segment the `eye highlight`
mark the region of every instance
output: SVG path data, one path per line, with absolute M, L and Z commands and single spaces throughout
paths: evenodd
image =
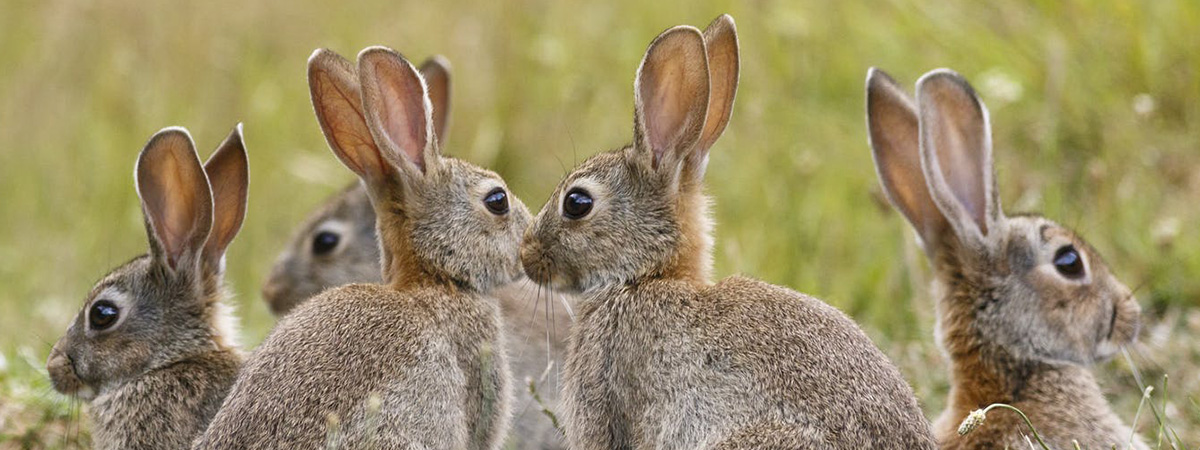
M 1066 278 L 1073 279 L 1081 278 L 1084 274 L 1084 266 L 1082 258 L 1076 248 L 1071 245 L 1066 245 L 1057 250 L 1054 257 L 1054 264 L 1057 271 Z
M 487 209 L 492 213 L 496 215 L 501 215 L 506 214 L 509 210 L 509 204 L 506 192 L 501 188 L 495 188 L 487 194 L 487 195 L 484 199 L 484 203 Z
M 331 231 L 323 231 L 314 236 L 312 244 L 312 253 L 319 255 L 327 254 L 336 248 L 340 241 L 340 235 Z
M 102 299 L 93 303 L 89 309 L 88 316 L 88 321 L 90 326 L 93 330 L 102 331 L 114 325 L 119 317 L 119 308 L 111 301 Z
M 586 191 L 576 188 L 568 192 L 563 201 L 563 213 L 564 217 L 574 220 L 580 219 L 588 215 L 592 209 L 594 201 L 592 197 Z

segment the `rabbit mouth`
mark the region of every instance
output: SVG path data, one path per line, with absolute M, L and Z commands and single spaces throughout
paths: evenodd
M 1114 303 L 1108 324 L 1108 330 L 1104 338 L 1097 346 L 1096 351 L 1097 359 L 1103 360 L 1115 355 L 1123 346 L 1133 340 L 1133 336 L 1123 329 L 1118 333 L 1118 327 L 1125 325 L 1121 316 L 1121 305 Z
M 1114 304 L 1112 308 L 1112 312 L 1109 324 L 1109 331 L 1107 336 L 1105 340 L 1111 342 L 1114 334 L 1117 320 L 1118 316 L 1118 307 Z
M 75 365 L 74 361 L 69 355 L 61 354 L 52 354 L 50 363 L 47 368 L 51 379 L 52 385 L 56 391 L 62 394 L 78 398 L 85 401 L 91 401 L 96 395 L 95 389 L 85 383 L 78 374 Z

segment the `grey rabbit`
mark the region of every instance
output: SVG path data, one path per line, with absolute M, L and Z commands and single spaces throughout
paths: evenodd
M 581 295 L 564 368 L 562 407 L 569 447 L 576 449 L 889 448 L 934 448 L 933 438 L 911 389 L 897 369 L 848 316 L 821 301 L 789 289 L 742 276 L 711 282 L 711 222 L 702 182 L 710 150 L 730 119 L 738 81 L 738 42 L 733 18 L 722 14 L 704 32 L 686 25 L 666 30 L 651 43 L 637 73 L 635 84 L 635 127 L 632 145 L 591 157 L 563 179 L 526 234 L 521 251 L 526 273 L 537 282 Z
M 113 270 L 93 287 L 82 308 L 66 332 L 53 347 L 46 365 L 55 390 L 88 401 L 94 449 L 146 449 L 187 448 L 195 437 L 204 430 L 232 386 L 242 358 L 230 308 L 222 302 L 227 295 L 222 286 L 225 251 L 241 227 L 247 209 L 248 165 L 240 123 L 202 167 L 190 136 L 184 128 L 166 128 L 154 135 L 139 154 L 134 175 L 149 240 L 149 252 Z
M 879 179 L 891 203 L 911 223 L 933 268 L 937 315 L 937 341 L 950 360 L 951 388 L 946 408 L 934 424 L 935 435 L 943 449 L 1025 448 L 1028 427 L 1017 414 L 1002 410 L 993 411 L 976 430 L 961 436 L 957 430 L 971 412 L 994 403 L 1010 403 L 1025 412 L 1051 448 L 1073 448 L 1076 439 L 1082 448 L 1126 448 L 1131 441 L 1138 450 L 1147 448 L 1112 411 L 1086 364 L 1106 359 L 1137 337 L 1141 310 L 1130 290 L 1114 277 L 1097 252 L 1076 233 L 1038 214 L 1006 215 L 1002 212 L 995 177 L 988 111 L 965 78 L 946 69 L 931 71 L 918 81 L 915 101 L 886 73 L 871 68 L 867 81 L 867 120 L 869 139 Z
M 511 422 L 511 384 L 499 307 L 491 291 L 522 277 L 517 246 L 531 216 L 497 174 L 441 154 L 434 132 L 428 88 L 418 71 L 402 55 L 382 47 L 371 47 L 359 53 L 357 68 L 331 50 L 317 50 L 309 60 L 309 84 L 317 119 L 335 156 L 364 181 L 375 212 L 382 253 L 382 284 L 353 284 L 330 289 L 301 303 L 282 318 L 257 350 L 247 360 L 230 394 L 195 448 L 317 448 L 333 442 L 342 447 L 492 449 L 500 447 Z
M 301 302 L 327 288 L 353 283 L 377 283 L 382 281 L 380 270 L 380 252 L 375 230 L 376 217 L 365 187 L 356 181 L 329 198 L 299 226 L 285 250 L 280 254 L 263 289 L 263 297 L 274 314 L 281 317 Z M 563 355 L 565 337 L 570 325 L 568 309 L 561 307 L 539 312 L 535 297 L 550 295 L 532 291 L 521 284 L 497 290 L 508 339 L 506 343 L 514 379 L 518 381 L 529 379 L 537 383 L 537 394 L 551 411 L 556 409 L 558 393 L 556 383 L 557 366 L 548 374 L 547 340 L 550 357 Z M 507 444 L 518 448 L 565 449 L 561 435 L 523 384 L 518 389 L 514 405 L 517 413 Z M 450 101 L 449 66 L 444 58 L 434 57 L 421 64 L 420 71 L 430 90 L 435 132 L 440 145 L 446 144 Z M 551 323 L 542 320 L 547 314 Z

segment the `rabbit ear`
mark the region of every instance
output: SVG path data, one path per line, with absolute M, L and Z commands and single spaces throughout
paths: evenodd
M 213 204 L 213 228 L 204 249 L 205 270 L 212 274 L 223 272 L 223 259 L 226 249 L 241 228 L 245 217 L 247 206 L 249 177 L 248 170 L 248 159 L 243 139 L 242 126 L 240 122 L 204 165 L 204 170 L 208 178 L 212 192 Z
M 152 255 L 173 270 L 184 268 L 194 269 L 212 227 L 212 198 L 208 181 L 195 151 L 193 142 L 186 129 L 173 127 L 161 130 L 152 137 L 139 156 L 135 170 L 136 185 L 146 219 Z
M 352 64 L 334 52 L 326 49 L 317 49 L 308 61 L 308 76 L 311 98 L 318 121 L 330 147 L 342 163 L 363 179 L 372 182 L 383 180 L 395 171 L 380 157 L 378 148 L 366 123 L 362 108 L 361 91 L 357 75 Z
M 927 251 L 938 245 L 938 237 L 948 229 L 948 223 L 932 198 L 921 165 L 917 108 L 912 100 L 889 75 L 878 69 L 872 68 L 868 71 L 867 84 L 867 121 L 870 143 L 878 176 L 885 192 L 892 203 L 914 227 Z
M 662 33 L 651 43 L 638 70 L 635 85 L 635 142 L 639 149 L 650 152 L 654 169 L 661 168 L 664 162 L 673 170 L 683 156 L 690 152 L 699 140 L 705 125 L 705 116 L 708 108 L 709 88 L 707 60 L 703 37 L 695 27 L 677 26 Z
M 966 80 L 956 73 L 942 68 L 926 74 L 917 84 L 917 100 L 919 115 L 920 146 L 923 169 L 932 198 L 962 241 L 980 244 L 1002 215 L 995 187 L 989 122 L 987 110 Z
M 433 135 L 431 107 L 424 82 L 415 68 L 399 54 L 390 49 L 382 47 L 370 47 L 359 53 L 359 78 L 363 91 L 363 106 L 369 128 L 383 156 L 397 167 L 416 170 L 420 174 L 428 173 L 430 166 L 439 163 Z
M 428 93 L 432 108 L 432 117 L 434 133 L 439 147 L 443 147 L 446 143 L 450 109 L 451 93 L 451 70 L 449 61 L 440 55 L 436 55 L 426 60 L 420 67 L 420 72 L 427 85 Z
M 730 120 L 739 80 L 739 47 L 735 23 L 732 17 L 727 14 L 723 14 L 715 19 L 704 32 L 703 37 L 706 49 L 710 84 L 710 91 L 704 129 L 699 143 L 693 157 L 699 164 L 703 164 L 707 157 L 708 151 L 723 132 Z

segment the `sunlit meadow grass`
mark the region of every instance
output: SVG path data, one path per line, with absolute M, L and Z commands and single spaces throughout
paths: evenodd
M 880 195 L 865 138 L 863 81 L 868 66 L 881 66 L 909 86 L 920 74 L 937 67 L 952 67 L 972 80 L 991 109 L 1001 196 L 1008 211 L 1039 211 L 1081 231 L 1137 293 L 1150 323 L 1131 355 L 1145 384 L 1159 384 L 1164 373 L 1172 376 L 1163 413 L 1192 449 L 1200 445 L 1200 168 L 1200 57 L 1196 57 L 1200 4 L 1191 0 L 975 2 L 662 1 L 348 2 L 169 2 L 0 0 L 0 327 L 0 447 L 63 447 L 87 436 L 76 407 L 52 392 L 41 367 L 51 344 L 65 329 L 92 283 L 110 268 L 144 251 L 146 243 L 131 177 L 135 156 L 150 134 L 167 125 L 187 126 L 206 156 L 237 122 L 244 122 L 251 165 L 250 209 L 245 227 L 229 251 L 228 266 L 246 349 L 258 344 L 273 323 L 257 289 L 292 226 L 323 198 L 352 178 L 325 147 L 309 104 L 303 65 L 314 48 L 327 46 L 349 57 L 368 44 L 390 45 L 415 60 L 440 52 L 454 64 L 452 125 L 446 152 L 498 171 L 535 210 L 570 166 L 595 152 L 625 144 L 632 132 L 632 76 L 648 42 L 664 28 L 681 23 L 702 26 L 722 11 L 736 17 L 742 46 L 741 86 L 732 122 L 713 152 L 706 181 L 715 200 L 717 274 L 746 273 L 821 297 L 852 315 L 902 367 L 932 417 L 941 409 L 947 388 L 944 361 L 932 341 L 933 318 L 926 265 L 905 224 Z M 1124 357 L 1095 368 L 1118 411 L 1131 422 L 1143 393 Z M 1143 412 L 1140 430 L 1153 443 L 1158 422 Z

